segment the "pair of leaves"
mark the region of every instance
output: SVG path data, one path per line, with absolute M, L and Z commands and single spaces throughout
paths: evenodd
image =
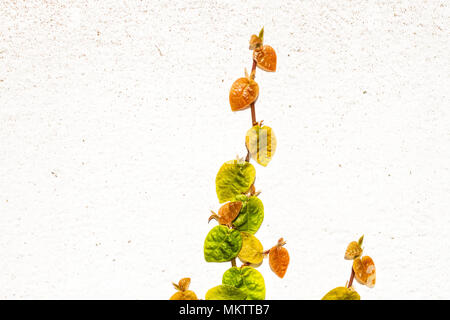
M 230 229 L 227 226 L 219 225 L 211 229 L 206 238 L 204 244 L 204 257 L 207 262 L 223 262 L 230 261 L 236 257 L 239 253 L 241 249 L 242 245 L 242 237 L 240 232 L 236 230 Z
M 355 274 L 355 278 L 359 283 L 367 286 L 371 288 L 375 286 L 376 280 L 376 270 L 375 265 L 372 259 L 368 256 L 364 256 L 361 258 L 363 251 L 362 244 L 364 239 L 364 235 L 357 241 L 359 242 L 354 241 L 349 244 L 346 250 L 344 258 L 348 260 L 354 260 L 352 267 Z
M 336 287 L 338 288 L 333 289 L 326 294 L 322 299 L 323 300 L 360 300 L 360 296 L 353 288 L 341 287 Z
M 265 71 L 272 72 L 276 71 L 277 58 L 275 50 L 271 46 L 267 45 L 263 45 L 264 28 L 262 28 L 258 36 L 254 34 L 251 37 L 249 43 L 249 49 L 253 51 L 253 60 L 256 61 L 258 67 Z
M 371 288 L 375 287 L 376 279 L 376 270 L 375 265 L 372 259 L 368 256 L 363 256 L 362 258 L 358 258 L 353 261 L 353 270 L 355 273 L 355 278 L 359 283 L 367 286 Z
M 172 300 L 198 300 L 197 296 L 196 295 L 193 291 L 189 290 L 188 290 L 191 280 L 190 278 L 184 278 L 180 280 L 178 284 L 173 283 L 173 285 L 178 291 L 169 299 Z
M 216 192 L 220 203 L 223 203 L 227 201 L 234 201 L 236 196 L 247 192 L 251 187 L 255 181 L 256 173 L 254 166 L 247 162 L 239 160 L 232 160 L 223 164 L 216 176 Z
M 237 218 L 233 222 L 233 224 L 237 230 L 254 234 L 258 231 L 263 221 L 264 217 L 264 207 L 262 202 L 257 196 L 247 197 L 242 195 L 236 198 L 243 202 L 242 208 Z
M 255 269 L 251 267 L 246 266 L 241 268 L 233 267 L 226 271 L 223 276 L 222 281 L 223 285 L 229 285 L 238 288 L 243 291 L 246 295 L 247 300 L 265 300 L 265 282 L 263 277 L 260 272 Z
M 236 213 L 237 208 L 241 207 L 238 217 L 234 219 L 233 224 L 236 229 L 229 229 L 227 226 L 221 225 L 214 227 L 208 234 L 205 240 L 204 247 L 204 256 L 206 261 L 211 262 L 223 262 L 232 260 L 240 253 L 243 243 L 243 235 L 246 240 L 246 246 L 241 256 L 243 260 L 248 259 L 248 262 L 258 264 L 259 258 L 256 252 L 252 249 L 259 241 L 254 237 L 249 237 L 258 230 L 262 223 L 264 216 L 264 208 L 261 200 L 255 196 L 249 198 L 243 194 L 236 196 L 237 201 L 227 204 L 220 209 L 225 208 L 217 216 L 220 224 L 230 225 Z M 262 244 L 260 250 L 262 253 Z
M 266 126 L 261 126 L 261 124 L 258 124 L 249 129 L 246 134 L 245 143 L 248 150 L 252 158 L 259 164 L 266 167 L 271 160 L 276 150 L 277 143 L 275 135 L 273 131 L 270 127 Z
M 253 265 L 258 266 L 262 263 L 264 256 L 263 251 L 263 247 L 261 243 L 255 236 L 251 234 L 246 232 L 242 232 L 241 234 L 243 241 L 242 247 L 240 253 L 239 251 L 238 257 L 243 263 L 247 263 Z
M 290 260 L 289 254 L 286 248 L 282 247 L 287 243 L 282 238 L 278 241 L 277 245 L 270 249 L 269 253 L 269 264 L 273 272 L 281 278 L 283 278 L 287 270 Z

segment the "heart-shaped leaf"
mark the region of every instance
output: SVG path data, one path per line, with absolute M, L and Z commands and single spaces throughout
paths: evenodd
M 283 247 L 286 244 L 282 237 L 279 241 L 277 245 L 270 249 L 269 254 L 269 263 L 272 271 L 281 278 L 283 278 L 287 270 L 290 261 L 290 257 L 287 249 Z
M 270 127 L 266 126 L 262 126 L 262 128 L 259 124 L 254 126 L 247 131 L 245 142 L 247 148 L 250 153 L 251 157 L 258 163 L 263 166 L 267 166 L 270 161 L 275 153 L 277 143 L 275 135 L 273 131 Z
M 238 230 L 254 234 L 258 231 L 263 221 L 264 217 L 264 207 L 262 202 L 257 196 L 253 196 L 244 201 L 243 206 L 240 213 L 233 223 L 237 230 Z
M 264 45 L 259 47 L 255 47 L 255 49 L 253 53 L 253 58 L 257 63 L 257 67 L 258 67 L 263 70 L 269 72 L 274 72 L 276 71 L 277 61 L 277 56 L 275 51 L 271 46 L 267 45 Z
M 188 290 L 189 286 L 190 286 L 191 280 L 190 278 L 182 278 L 178 283 L 178 284 L 173 283 L 173 285 L 176 289 L 180 291 L 184 291 Z
M 376 270 L 375 265 L 372 259 L 368 256 L 363 256 L 362 258 L 358 258 L 354 260 L 353 265 L 353 269 L 355 273 L 355 278 L 358 282 L 371 288 L 375 287 L 376 279 Z
M 263 247 L 261 243 L 255 236 L 251 234 L 246 232 L 242 232 L 241 234 L 243 241 L 242 247 L 240 253 L 239 251 L 238 258 L 244 263 L 248 263 L 257 266 L 261 264 L 263 260 L 264 256 L 263 251 Z
M 245 193 L 250 189 L 255 179 L 256 172 L 254 166 L 248 162 L 237 160 L 232 160 L 223 164 L 216 176 L 216 192 L 220 203 L 228 201 L 233 201 L 237 195 Z
M 242 290 L 247 294 L 247 300 L 265 300 L 265 284 L 264 279 L 260 272 L 255 269 L 251 267 L 241 267 L 243 268 L 232 267 L 225 272 L 223 276 L 222 283 L 233 286 Z
M 169 299 L 172 300 L 198 300 L 198 299 L 196 295 L 193 291 L 189 290 L 185 290 L 187 291 L 179 291 L 172 295 L 173 296 Z
M 253 70 L 250 76 L 245 71 L 246 76 L 238 79 L 233 83 L 230 89 L 229 96 L 229 100 L 232 111 L 238 111 L 243 110 L 249 108 L 251 104 L 257 100 L 259 93 L 259 88 L 258 84 L 254 81 L 255 75 L 255 71 Z
M 353 288 L 341 287 L 336 287 L 338 288 L 333 289 L 326 294 L 322 299 L 323 300 L 360 300 L 360 296 Z
M 206 301 L 207 300 L 245 300 L 247 296 L 245 292 L 242 290 L 233 286 L 227 285 L 220 285 L 209 289 L 205 296 Z
M 190 278 L 184 278 L 180 280 L 178 284 L 173 283 L 174 287 L 178 290 L 170 299 L 171 300 L 198 300 L 197 296 L 196 295 L 193 291 L 189 290 L 188 290 L 191 280 Z
M 243 205 L 241 201 L 232 201 L 234 202 L 229 202 L 225 204 L 219 209 L 218 214 L 213 213 L 210 217 L 208 221 L 208 222 L 212 220 L 213 219 L 217 220 L 221 225 L 226 225 L 230 227 L 232 222 L 238 215 Z
M 360 245 L 356 241 L 352 241 L 348 246 L 345 253 L 344 259 L 348 260 L 352 260 L 357 258 L 360 257 L 363 251 Z
M 237 256 L 241 249 L 242 245 L 242 239 L 241 235 L 239 231 L 230 229 L 225 226 L 219 225 L 211 229 L 206 238 L 204 244 L 204 257 L 207 262 L 221 262 L 230 261 Z

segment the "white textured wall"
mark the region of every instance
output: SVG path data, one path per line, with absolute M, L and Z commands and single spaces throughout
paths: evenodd
M 192 287 L 202 298 L 208 288 L 218 284 L 229 264 L 207 264 L 203 258 L 203 241 L 211 226 L 207 224 L 209 209 L 219 209 L 214 186 L 215 174 L 223 162 L 245 153 L 243 138 L 250 125 L 250 112 L 231 113 L 227 93 L 232 82 L 251 67 L 251 52 L 247 49 L 249 36 L 265 25 L 267 43 L 277 49 L 279 70 L 273 74 L 256 71 L 261 93 L 256 107 L 257 117 L 275 130 L 279 143 L 274 160 L 267 168 L 257 167 L 257 189 L 261 189 L 267 215 L 257 235 L 267 248 L 283 235 L 292 259 L 285 279 L 281 280 L 271 273 L 266 262 L 260 269 L 266 278 L 267 299 L 318 299 L 332 287 L 344 285 L 350 274 L 350 263 L 342 258 L 347 243 L 365 233 L 365 252 L 376 261 L 378 280 L 374 290 L 355 285 L 363 299 L 394 298 L 450 298 L 448 287 L 450 251 L 450 84 L 449 1 L 148 1 L 20 1 L 2 0 L 0 10 L 0 298 L 167 298 L 174 292 L 169 283 L 189 275 L 192 279 Z

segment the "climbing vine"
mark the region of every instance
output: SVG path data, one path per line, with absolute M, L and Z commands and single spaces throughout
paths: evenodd
M 263 223 L 264 217 L 264 205 L 259 197 L 260 192 L 255 190 L 256 169 L 251 163 L 252 158 L 257 164 L 265 167 L 271 162 L 276 150 L 277 142 L 273 129 L 256 120 L 255 103 L 259 95 L 259 86 L 255 80 L 256 68 L 269 72 L 276 72 L 277 57 L 274 48 L 263 43 L 264 37 L 264 27 L 258 35 L 251 35 L 249 48 L 252 52 L 252 66 L 250 74 L 245 69 L 245 76 L 238 79 L 232 84 L 229 94 L 230 109 L 234 112 L 250 109 L 252 125 L 246 133 L 245 144 L 247 151 L 246 157 L 228 161 L 220 167 L 215 179 L 217 199 L 222 206 L 216 212 L 212 211 L 208 219 L 208 223 L 214 220 L 218 224 L 209 231 L 204 242 L 204 257 L 206 262 L 213 263 L 231 262 L 231 267 L 223 273 L 222 283 L 208 290 L 205 296 L 205 300 L 264 300 L 266 295 L 265 281 L 262 275 L 257 269 L 267 257 L 272 271 L 281 279 L 285 276 L 290 260 L 289 253 L 285 247 L 286 243 L 282 237 L 271 249 L 265 250 L 261 242 L 255 235 Z M 374 261 L 368 256 L 361 257 L 363 236 L 358 242 L 354 241 L 349 244 L 344 259 L 353 260 L 351 276 L 346 286 L 333 289 L 324 296 L 322 300 L 359 300 L 360 296 L 353 287 L 353 279 L 366 286 L 374 287 L 376 278 Z M 183 278 L 174 286 L 177 291 L 170 300 L 198 300 L 196 294 L 189 289 L 190 278 Z M 241 266 L 237 266 L 237 259 L 241 262 Z
M 273 129 L 256 120 L 255 103 L 259 95 L 259 86 L 255 80 L 256 68 L 269 72 L 275 72 L 277 59 L 275 50 L 270 46 L 263 43 L 264 33 L 264 27 L 258 35 L 251 35 L 249 48 L 252 52 L 252 68 L 250 74 L 245 69 L 245 76 L 238 79 L 232 84 L 229 94 L 230 109 L 234 112 L 250 109 L 251 113 L 252 125 L 248 130 L 245 137 L 245 144 L 247 151 L 246 157 L 228 161 L 221 166 L 216 176 L 216 192 L 219 203 L 224 204 L 209 216 L 208 223 L 214 220 L 219 223 L 208 232 L 204 244 L 204 257 L 206 261 L 212 263 L 231 262 L 231 267 L 223 273 L 222 283 L 208 290 L 205 296 L 205 300 L 265 300 L 266 291 L 265 282 L 262 275 L 257 269 L 263 262 L 265 257 L 268 257 L 271 270 L 282 279 L 285 275 L 290 261 L 288 250 L 283 246 L 287 243 L 281 238 L 272 248 L 265 250 L 259 239 L 255 236 L 264 219 L 264 206 L 255 187 L 256 171 L 254 166 L 250 163 L 252 159 L 261 166 L 266 167 L 272 159 L 276 150 L 277 141 Z M 183 278 L 175 287 L 178 291 L 170 298 L 174 300 L 197 300 L 197 295 L 188 289 L 190 278 Z M 238 267 L 236 263 L 237 259 L 243 264 Z
M 345 254 L 344 259 L 353 261 L 350 278 L 345 287 L 338 287 L 328 292 L 321 300 L 360 300 L 360 296 L 353 287 L 353 280 L 356 278 L 357 282 L 370 288 L 375 287 L 376 277 L 376 270 L 375 265 L 371 257 L 367 256 L 361 257 L 363 250 L 362 245 L 364 237 L 362 235 L 358 241 L 352 241 L 347 247 Z

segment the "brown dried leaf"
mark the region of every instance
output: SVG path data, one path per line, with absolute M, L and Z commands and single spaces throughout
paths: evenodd
M 231 202 L 227 203 L 220 208 L 218 214 L 220 216 L 220 220 L 219 223 L 224 224 L 231 224 L 231 223 L 238 215 L 243 205 L 244 204 L 240 201 L 233 201 L 235 202 Z
M 233 202 L 229 202 L 223 205 L 219 210 L 218 214 L 213 213 L 210 217 L 208 221 L 208 222 L 212 220 L 212 219 L 216 219 L 219 223 L 219 224 L 224 225 L 231 226 L 232 221 L 235 220 L 238 215 L 243 205 L 241 201 L 235 201 Z
M 283 278 L 287 270 L 289 264 L 290 258 L 287 249 L 283 247 L 286 242 L 281 238 L 276 246 L 270 249 L 269 254 L 269 264 L 273 272 L 281 278 Z

